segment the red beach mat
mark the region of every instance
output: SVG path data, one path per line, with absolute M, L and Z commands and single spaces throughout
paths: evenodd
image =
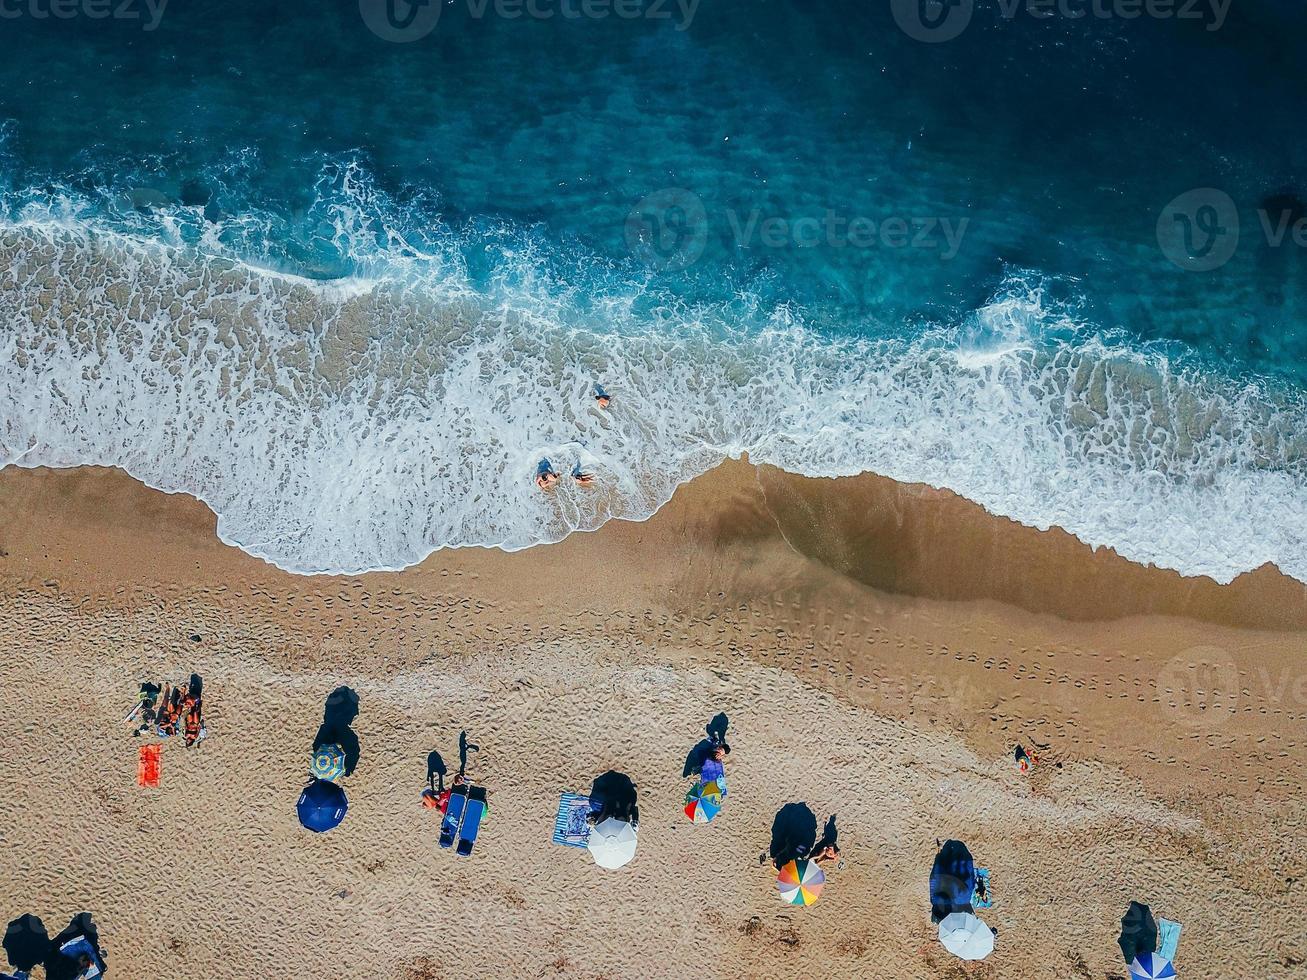
M 142 787 L 158 787 L 161 773 L 161 754 L 162 744 L 151 744 L 139 746 L 138 778 L 138 785 Z

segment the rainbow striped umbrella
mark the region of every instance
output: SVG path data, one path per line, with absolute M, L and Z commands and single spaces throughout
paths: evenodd
M 825 881 L 825 875 L 816 861 L 803 859 L 786 863 L 780 870 L 778 877 L 778 888 L 782 898 L 787 904 L 805 906 L 815 903 L 821 892 Z
M 710 821 L 720 812 L 724 790 L 717 781 L 697 782 L 686 798 L 685 814 L 695 823 L 705 823 Z
M 316 778 L 336 782 L 344 774 L 346 759 L 343 747 L 338 744 L 327 744 L 316 749 L 313 755 L 310 770 L 312 775 Z

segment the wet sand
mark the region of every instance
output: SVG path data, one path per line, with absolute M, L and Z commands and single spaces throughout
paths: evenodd
M 739 462 L 690 483 L 648 523 L 622 523 L 514 555 L 476 549 L 438 553 L 413 570 L 345 578 L 290 576 L 216 540 L 214 515 L 192 498 L 162 495 L 110 470 L 0 471 L 0 810 L 5 910 L 40 914 L 52 933 L 83 908 L 96 915 L 113 976 L 583 977 L 762 976 L 1124 978 L 1115 936 L 1131 898 L 1185 925 L 1176 964 L 1186 979 L 1303 975 L 1307 810 L 1300 776 L 1307 750 L 1307 591 L 1269 567 L 1224 586 L 1132 564 L 1059 533 L 1020 528 L 949 494 L 872 477 L 814 481 Z M 936 838 L 960 837 L 993 875 L 997 952 L 970 968 L 939 947 L 928 919 L 927 878 Z M 582 789 L 608 767 L 628 772 L 640 787 L 641 839 L 634 863 L 615 873 L 548 841 L 559 792 Z M 326 695 L 343 683 L 360 693 L 361 767 L 345 781 L 352 807 L 341 828 L 320 837 L 300 829 L 293 812 Z M 759 859 L 777 808 L 794 800 L 838 817 L 844 862 L 812 909 L 785 908 Z M 193 670 L 205 676 L 210 738 L 193 750 L 165 743 L 161 788 L 136 787 L 136 744 L 122 720 L 141 680 L 183 679 Z M 489 788 L 492 812 L 471 859 L 438 849 L 438 818 L 418 805 L 431 749 L 454 761 L 460 727 L 481 745 L 470 771 Z M 730 797 L 716 822 L 693 827 L 681 812 L 684 757 L 716 711 L 731 716 Z M 1027 777 L 1010 760 L 1014 742 L 1047 744 L 1044 762 Z

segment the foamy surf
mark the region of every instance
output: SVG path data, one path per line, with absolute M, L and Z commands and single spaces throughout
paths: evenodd
M 746 328 L 739 309 L 649 303 L 638 289 L 577 297 L 523 271 L 478 287 L 453 263 L 326 284 L 257 268 L 232 258 L 44 216 L 0 226 L 0 464 L 27 466 L 115 465 L 159 490 L 193 494 L 216 511 L 221 539 L 294 573 L 344 573 L 408 567 L 439 548 L 475 546 L 522 549 L 618 519 L 647 519 L 685 481 L 738 454 L 815 477 L 875 472 L 897 480 L 951 489 L 992 511 L 1036 528 L 1061 527 L 1093 546 L 1109 545 L 1126 557 L 1224 581 L 1268 562 L 1307 582 L 1307 411 L 1300 397 L 1251 378 L 1224 377 L 1159 350 L 1138 348 L 1080 323 L 1015 274 L 971 317 L 892 339 L 837 339 L 809 328 L 793 308 L 750 309 Z M 564 473 L 579 464 L 598 474 L 600 489 L 541 494 L 531 479 L 542 457 Z M 596 381 L 616 396 L 607 413 L 593 403 Z

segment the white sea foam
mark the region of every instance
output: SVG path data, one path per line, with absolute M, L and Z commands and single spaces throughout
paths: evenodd
M 221 538 L 293 572 L 344 572 L 408 566 L 438 548 L 473 545 L 520 549 L 620 518 L 647 518 L 686 480 L 739 453 L 801 473 L 831 477 L 868 471 L 956 491 L 991 510 L 1036 527 L 1061 526 L 1092 545 L 1110 545 L 1127 557 L 1225 581 L 1269 561 L 1307 582 L 1307 410 L 1300 398 L 1252 379 L 1225 378 L 1103 335 L 1045 299 L 1037 284 L 1014 274 L 972 317 L 895 340 L 834 339 L 806 327 L 793 309 L 752 310 L 748 329 L 733 329 L 728 311 L 650 303 L 636 286 L 585 298 L 531 274 L 531 256 L 489 287 L 474 288 L 456 262 L 423 253 L 422 269 L 323 284 L 131 235 L 92 230 L 76 217 L 41 214 L 0 226 L 0 465 L 113 465 L 162 490 L 191 492 L 214 508 Z M 564 472 L 579 462 L 599 474 L 602 489 L 539 493 L 531 480 L 542 457 Z M 615 395 L 610 412 L 598 411 L 591 393 L 598 380 Z

